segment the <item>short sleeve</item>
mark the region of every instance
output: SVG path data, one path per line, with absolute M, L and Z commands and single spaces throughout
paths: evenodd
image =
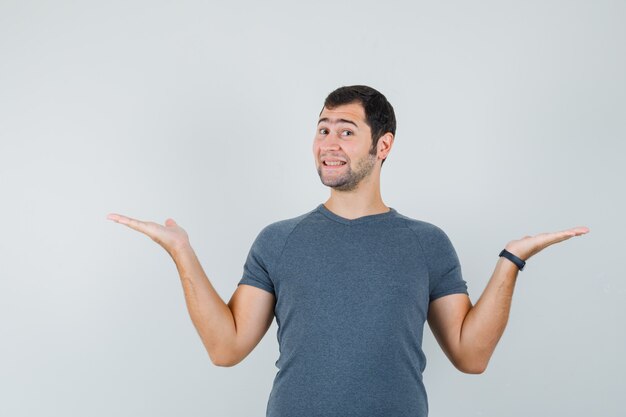
M 463 278 L 460 262 L 456 252 L 450 240 L 444 231 L 436 225 L 427 239 L 428 250 L 427 251 L 429 270 L 429 285 L 430 291 L 429 300 L 432 301 L 443 296 L 458 293 L 468 294 L 466 282 Z
M 270 276 L 270 262 L 269 255 L 276 251 L 271 246 L 271 241 L 268 236 L 269 230 L 267 226 L 256 237 L 248 253 L 243 269 L 243 275 L 238 285 L 244 284 L 251 285 L 269 292 L 275 295 L 274 285 Z

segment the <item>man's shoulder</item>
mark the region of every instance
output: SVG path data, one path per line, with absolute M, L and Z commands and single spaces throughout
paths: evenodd
M 272 222 L 263 227 L 259 233 L 259 239 L 273 243 L 278 243 L 282 241 L 284 242 L 292 231 L 315 210 L 310 211 L 297 216 Z
M 428 235 L 439 234 L 444 233 L 442 228 L 430 222 L 423 220 L 412 218 L 402 214 L 398 213 L 398 217 L 404 220 L 404 224 L 410 229 L 419 235 Z

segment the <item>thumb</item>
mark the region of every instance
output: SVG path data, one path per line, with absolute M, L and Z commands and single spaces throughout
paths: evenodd
M 177 224 L 173 219 L 169 218 L 167 220 L 166 218 L 165 225 L 168 226 L 176 226 Z

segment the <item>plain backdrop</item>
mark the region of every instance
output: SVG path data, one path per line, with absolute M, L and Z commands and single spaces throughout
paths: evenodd
M 256 349 L 235 368 L 213 366 L 188 316 L 179 276 L 169 255 L 148 237 L 105 218 L 110 211 L 162 223 L 171 216 L 186 230 L 208 276 L 223 299 L 228 302 L 242 274 L 246 254 L 260 229 L 272 222 L 301 215 L 327 199 L 330 191 L 318 178 L 311 150 L 317 117 L 327 94 L 341 85 L 366 84 L 383 92 L 396 110 L 397 130 L 394 145 L 380 176 L 383 201 L 404 215 L 436 224 L 448 234 L 458 253 L 473 303 L 479 299 L 506 242 L 523 236 L 584 225 L 591 233 L 551 246 L 530 259 L 518 279 L 508 326 L 484 375 L 461 374 L 450 364 L 426 326 L 424 346 L 428 361 L 424 376 L 432 417 L 472 416 L 621 416 L 626 366 L 624 251 L 626 96 L 626 3 L 619 1 L 292 2 L 126 1 L 1 1 L 0 13 L 0 416 L 264 416 L 278 357 L 275 321 Z

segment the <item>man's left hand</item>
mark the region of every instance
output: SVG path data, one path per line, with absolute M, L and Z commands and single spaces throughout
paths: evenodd
M 521 239 L 510 241 L 505 247 L 505 249 L 521 259 L 525 261 L 542 250 L 551 245 L 571 238 L 572 237 L 582 235 L 589 232 L 589 228 L 584 226 L 580 226 L 557 232 L 551 232 L 541 233 L 534 236 L 526 236 Z

